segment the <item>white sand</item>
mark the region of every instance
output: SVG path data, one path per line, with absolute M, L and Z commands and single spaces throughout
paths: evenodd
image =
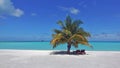
M 89 55 L 74 55 L 58 54 L 50 54 L 54 51 L 46 51 L 30 50 L 0 50 L 0 68 L 120 68 L 120 51 L 87 51 L 87 54 Z

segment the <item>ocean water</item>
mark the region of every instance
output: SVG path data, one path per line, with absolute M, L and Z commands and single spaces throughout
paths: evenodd
M 60 45 L 57 47 L 53 49 L 51 44 L 49 43 L 51 42 L 0 42 L 0 49 L 11 49 L 26 50 L 66 50 L 67 48 L 67 44 L 64 44 Z M 76 48 L 72 47 L 71 50 L 82 49 L 84 49 L 88 51 L 120 51 L 120 42 L 88 42 L 94 47 L 92 48 L 91 48 L 87 46 L 81 45 L 80 44 L 78 48 Z

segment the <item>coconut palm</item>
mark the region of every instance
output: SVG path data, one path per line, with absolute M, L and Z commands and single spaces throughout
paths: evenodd
M 72 45 L 73 46 L 76 48 L 78 47 L 78 44 L 82 44 L 85 45 L 90 46 L 88 43 L 87 37 L 90 37 L 90 34 L 88 32 L 84 31 L 82 27 L 79 26 L 84 23 L 80 20 L 75 20 L 73 21 L 70 16 L 67 16 L 65 21 L 63 23 L 61 20 L 56 23 L 61 26 L 61 30 L 56 29 L 54 30 L 55 34 L 51 35 L 53 36 L 53 40 L 52 38 L 51 43 L 53 45 L 53 49 L 54 48 L 60 44 L 68 43 L 67 44 L 67 53 L 70 53 L 70 49 Z

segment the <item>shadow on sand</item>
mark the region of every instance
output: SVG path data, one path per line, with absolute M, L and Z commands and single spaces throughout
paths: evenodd
M 75 54 L 74 52 L 70 52 L 70 54 L 67 53 L 67 51 L 54 51 L 49 54 L 51 55 L 89 55 L 87 54 Z
M 53 51 L 55 52 L 51 52 L 50 55 L 68 55 L 66 51 Z

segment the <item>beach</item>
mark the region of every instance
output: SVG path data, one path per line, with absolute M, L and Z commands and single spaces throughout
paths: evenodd
M 119 68 L 120 60 L 120 52 L 118 51 L 86 51 L 87 54 L 85 55 L 70 55 L 58 53 L 59 54 L 52 54 L 55 52 L 59 52 L 61 51 L 45 50 L 7 50 L 3 49 L 3 51 L 1 48 L 0 53 L 0 68 Z

